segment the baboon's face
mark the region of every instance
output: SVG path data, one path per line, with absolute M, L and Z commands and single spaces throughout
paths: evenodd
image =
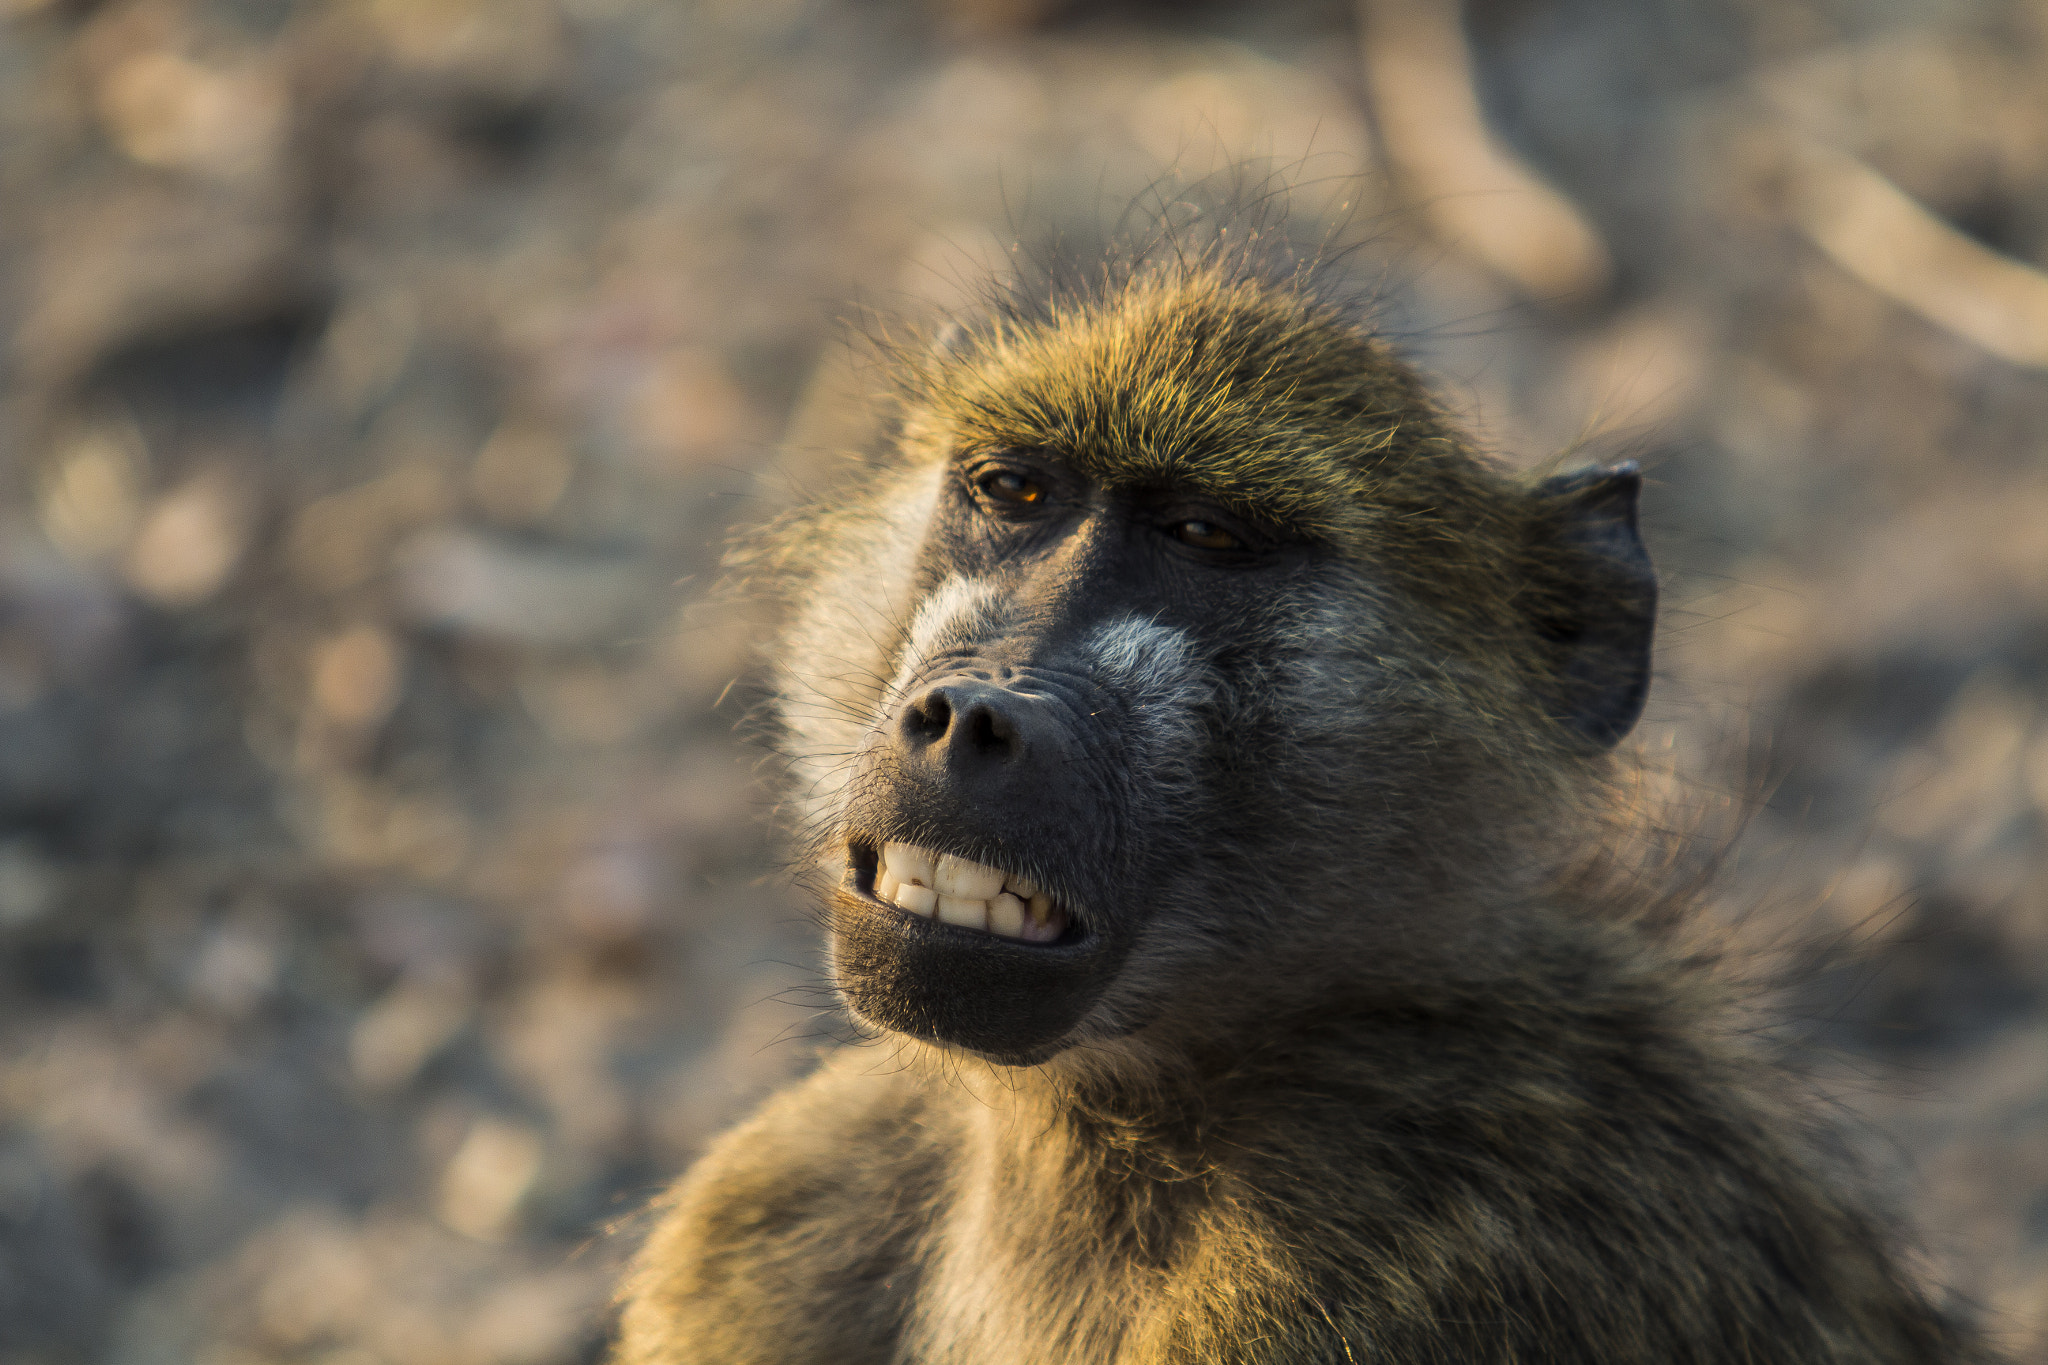
M 871 1022 L 1014 1062 L 1035 1059 L 1063 1045 L 1118 977 L 1147 931 L 1193 932 L 1175 898 L 1217 898 L 1195 871 L 1232 865 L 1217 853 L 1261 842 L 1227 777 L 1259 736 L 1230 733 L 1228 698 L 1299 629 L 1319 578 L 1314 549 L 1170 486 L 1110 492 L 1043 453 L 1003 450 L 962 457 L 940 479 L 917 572 L 922 591 L 875 724 L 862 742 L 842 814 L 845 874 L 835 917 L 837 974 L 854 1009 Z
M 1559 751 L 1604 749 L 1629 728 L 1642 704 L 1656 586 L 1635 529 L 1634 468 L 1564 476 L 1546 485 L 1558 552 L 1583 562 L 1585 591 L 1531 619 L 1527 639 L 1565 640 L 1553 680 L 1444 648 L 1437 610 L 1389 587 L 1387 567 L 1251 520 L 1171 481 L 1111 488 L 1046 452 L 1001 447 L 955 457 L 894 513 L 896 527 L 923 524 L 905 620 L 853 615 L 838 625 L 841 658 L 873 646 L 881 669 L 870 692 L 817 699 L 844 726 L 820 744 L 838 748 L 829 805 L 835 976 L 853 1011 L 869 1023 L 1020 1064 L 1131 1030 L 1175 1009 L 1219 1018 L 1245 981 L 1268 987 L 1292 973 L 1426 960 L 1453 932 L 1436 907 L 1460 879 L 1498 877 L 1511 860 L 1506 826 L 1527 814 L 1528 773 L 1560 770 Z
M 1576 761 L 1618 740 L 1641 708 L 1656 587 L 1636 532 L 1633 468 L 1566 476 L 1532 491 L 1486 471 L 1437 428 L 1396 362 L 1353 334 L 1328 326 L 1305 342 L 1235 294 L 1195 294 L 1164 309 L 1145 302 L 1044 345 L 986 352 L 904 430 L 905 464 L 881 496 L 847 510 L 811 548 L 829 558 L 785 657 L 786 707 L 807 782 L 800 798 L 827 842 L 836 984 L 865 1022 L 1017 1064 L 1130 1031 L 1168 1015 L 1223 1028 L 1253 982 L 1271 1005 L 1304 972 L 1399 973 L 1490 927 L 1451 923 L 1443 907 L 1511 898 L 1512 846 L 1540 847 L 1539 819 Z M 1191 348 L 1191 318 L 1240 342 Z

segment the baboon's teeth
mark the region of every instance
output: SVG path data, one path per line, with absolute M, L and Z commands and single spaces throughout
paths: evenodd
M 884 843 L 874 879 L 875 896 L 912 913 L 1002 936 L 1033 942 L 1053 942 L 1065 931 L 1069 918 L 1033 880 L 954 855 L 942 855 L 909 843 Z
M 898 887 L 892 901 L 901 908 L 920 915 L 931 916 L 935 913 L 938 901 L 937 893 L 930 888 L 906 882 Z
M 990 932 L 1009 937 L 1022 937 L 1025 924 L 1025 903 L 1015 895 L 1005 892 L 992 897 L 988 903 L 987 926 Z
M 1005 875 L 997 869 L 946 853 L 937 859 L 935 887 L 943 897 L 953 897 L 984 902 L 1002 890 Z
M 986 929 L 989 907 L 985 900 L 956 897 L 941 893 L 938 898 L 936 917 L 942 922 L 977 929 Z
M 934 854 L 917 846 L 904 843 L 885 843 L 881 859 L 881 871 L 892 875 L 897 881 L 936 889 L 934 870 L 937 859 Z

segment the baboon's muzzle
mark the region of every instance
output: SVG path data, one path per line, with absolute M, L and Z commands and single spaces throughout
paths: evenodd
M 1059 1049 L 1114 976 L 1129 937 L 1106 910 L 1117 898 L 1108 880 L 1116 829 L 1124 823 L 1107 770 L 1114 749 L 1101 704 L 1062 678 L 957 672 L 917 688 L 877 730 L 857 769 L 847 817 L 847 868 L 834 904 L 835 970 L 850 1005 L 868 1022 L 1010 1062 L 1034 1062 Z
M 953 679 L 924 689 L 902 706 L 895 719 L 893 741 L 898 764 L 950 795 L 957 804 L 998 807 L 1031 797 L 1048 786 L 1057 768 L 1070 766 L 1075 746 L 1052 698 L 1015 691 L 974 677 Z

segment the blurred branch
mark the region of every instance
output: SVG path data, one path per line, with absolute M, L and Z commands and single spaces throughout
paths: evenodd
M 1805 235 L 1845 271 L 1897 303 L 2010 364 L 2048 369 L 2048 275 L 1981 245 L 1933 214 L 1862 160 L 1806 140 L 1794 140 L 1789 149 L 1790 180 L 1785 211 Z
M 1436 233 L 1530 297 L 1565 302 L 1599 294 L 1608 284 L 1612 266 L 1601 238 L 1570 201 L 1544 182 L 1488 130 L 1479 101 L 1457 0 L 1359 0 L 1358 11 L 1365 74 L 1383 145 L 1396 177 L 1421 205 Z

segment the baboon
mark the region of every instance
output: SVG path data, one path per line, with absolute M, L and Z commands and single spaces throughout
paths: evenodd
M 740 552 L 740 571 L 780 583 L 793 605 L 772 675 L 795 809 L 822 881 L 832 983 L 864 1036 L 721 1139 L 674 1188 L 625 1288 L 620 1365 L 1274 1362 L 1958 1362 L 1990 1359 L 1974 1333 L 1916 1282 L 1797 1087 L 1739 1023 L 1740 996 L 1685 925 L 1680 896 L 1656 890 L 1612 856 L 1618 745 L 1645 705 L 1657 584 L 1636 526 L 1640 474 L 1632 464 L 1523 477 L 1485 457 L 1345 289 L 1337 254 L 1287 251 L 1229 217 L 1141 230 L 1097 265 L 1011 286 L 933 345 L 900 348 L 900 417 L 858 483 Z

